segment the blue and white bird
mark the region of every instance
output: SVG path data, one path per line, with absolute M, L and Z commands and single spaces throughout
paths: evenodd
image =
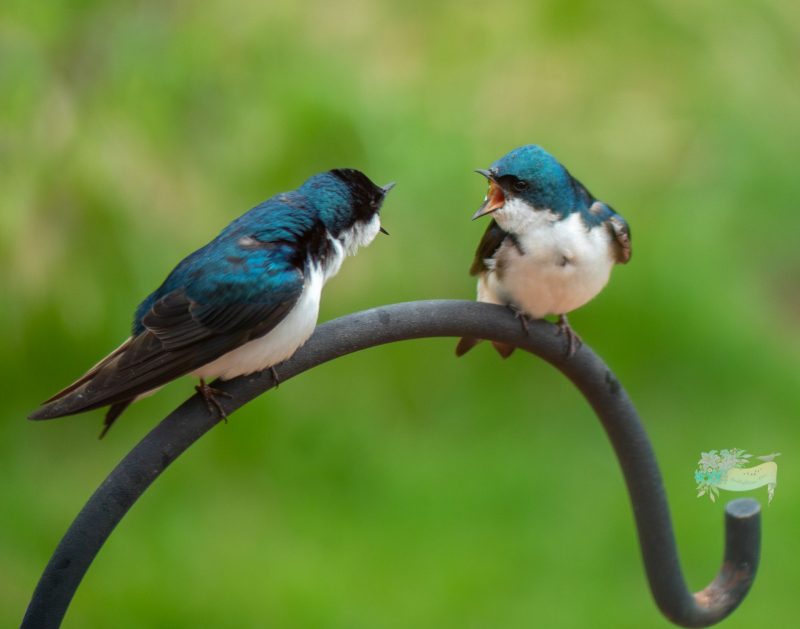
M 380 222 L 380 208 L 392 184 L 379 188 L 357 169 L 336 169 L 310 177 L 299 189 L 276 195 L 234 220 L 211 242 L 183 259 L 162 283 L 136 310 L 131 337 L 76 381 L 61 391 L 30 415 L 30 419 L 49 419 L 110 405 L 101 438 L 129 403 L 190 372 L 201 379 L 197 389 L 209 405 L 225 415 L 215 396 L 226 394 L 205 384 L 212 378 L 229 379 L 272 367 L 290 357 L 311 336 L 317 321 L 323 284 L 338 272 L 345 257 L 372 242 L 379 231 L 386 233 Z
M 581 341 L 569 325 L 566 315 L 594 298 L 608 282 L 612 267 L 618 263 L 627 263 L 631 256 L 631 237 L 627 222 L 607 204 L 599 201 L 548 152 L 536 145 L 526 145 L 513 150 L 494 163 L 489 170 L 477 170 L 489 180 L 489 189 L 484 202 L 472 219 L 491 214 L 492 219 L 477 249 L 470 273 L 478 278 L 477 301 L 510 306 L 525 321 L 525 316 L 537 319 L 557 314 L 560 331 L 568 337 L 570 357 L 577 349 Z M 478 339 L 465 337 L 457 344 L 456 353 L 460 357 L 477 343 Z M 501 343 L 492 343 L 504 359 L 513 352 L 515 347 Z

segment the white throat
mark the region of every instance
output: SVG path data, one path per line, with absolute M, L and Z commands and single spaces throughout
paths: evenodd
M 561 217 L 553 211 L 548 209 L 536 209 L 524 201 L 518 198 L 511 198 L 506 200 L 504 205 L 493 213 L 494 218 L 504 231 L 514 234 L 522 234 L 559 221 Z
M 357 222 L 349 229 L 342 232 L 339 237 L 347 255 L 354 255 L 360 247 L 367 246 L 374 240 L 380 229 L 380 218 L 377 213 L 367 222 Z
M 325 281 L 337 274 L 345 257 L 356 253 L 360 247 L 370 244 L 377 234 L 380 228 L 380 218 L 376 213 L 371 220 L 365 223 L 357 222 L 350 228 L 341 232 L 337 238 L 328 233 L 328 239 L 334 249 L 322 269 Z

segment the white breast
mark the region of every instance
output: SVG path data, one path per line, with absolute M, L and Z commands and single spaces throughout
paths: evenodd
M 613 263 L 609 231 L 601 226 L 588 229 L 577 212 L 562 220 L 549 211 L 534 211 L 526 207 L 509 207 L 513 203 L 509 203 L 495 214 L 499 225 L 517 236 L 519 247 L 510 242 L 505 243 L 497 253 L 492 267 L 478 279 L 478 300 L 492 303 L 513 304 L 535 319 L 554 314 L 565 314 L 585 304 L 599 293 L 608 281 Z

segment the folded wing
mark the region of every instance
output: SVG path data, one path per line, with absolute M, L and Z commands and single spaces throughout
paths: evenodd
M 284 268 L 281 273 L 253 279 L 265 285 L 259 287 L 262 299 L 255 301 L 227 301 L 220 299 L 220 295 L 242 293 L 241 282 L 237 282 L 235 290 L 226 291 L 225 285 L 216 285 L 208 300 L 192 299 L 184 288 L 173 290 L 156 301 L 141 320 L 144 330 L 128 340 L 73 384 L 57 394 L 31 415 L 30 419 L 49 419 L 128 401 L 161 386 L 206 364 L 241 345 L 270 331 L 286 316 L 302 293 L 304 281 L 304 273 L 297 268 Z

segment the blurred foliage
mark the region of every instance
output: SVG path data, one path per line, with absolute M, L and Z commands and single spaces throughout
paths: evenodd
M 3 407 L 0 425 L 0 625 L 17 625 L 46 559 L 80 506 L 123 454 L 192 390 L 186 378 L 133 407 L 99 444 L 100 412 L 42 424 L 24 421 L 27 413 L 125 338 L 134 307 L 176 263 L 245 209 L 325 168 L 360 167 L 378 182 L 397 181 L 383 214 L 390 233 L 349 262 L 325 290 L 322 320 L 386 302 L 427 298 L 471 298 L 475 286 L 466 271 L 484 225 L 468 221 L 486 190 L 474 172 L 521 143 L 541 143 L 632 224 L 634 256 L 599 297 L 570 318 L 578 331 L 613 367 L 641 411 L 662 465 L 687 578 L 696 590 L 716 573 L 722 549 L 722 506 L 695 499 L 692 471 L 701 450 L 737 447 L 758 454 L 782 451 L 776 500 L 764 513 L 763 565 L 747 602 L 724 626 L 787 625 L 798 615 L 797 459 L 800 442 L 800 288 L 798 147 L 800 143 L 800 5 L 796 2 L 648 0 L 623 6 L 585 0 L 525 2 L 279 2 L 237 1 L 37 2 L 6 0 L 0 10 L 0 254 Z M 88 572 L 67 616 L 66 627 L 614 627 L 667 627 L 648 595 L 621 475 L 596 419 L 577 393 L 551 368 L 522 354 L 502 363 L 486 344 L 456 362 L 452 340 L 427 340 L 376 349 L 327 364 L 250 404 L 190 450 L 131 511 Z

